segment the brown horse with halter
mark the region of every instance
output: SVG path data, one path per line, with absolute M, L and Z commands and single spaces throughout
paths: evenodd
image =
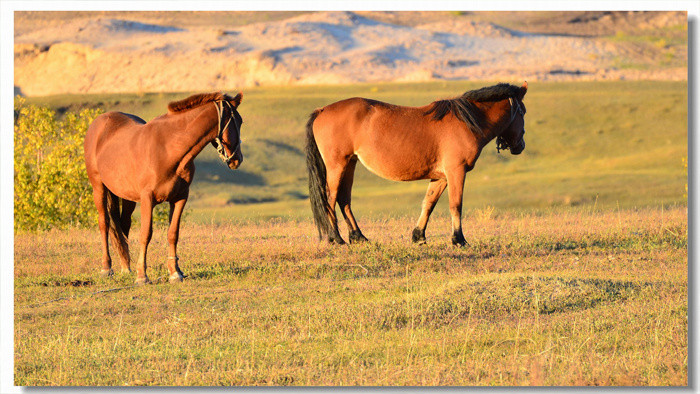
M 137 202 L 141 203 L 141 225 L 140 242 L 141 248 L 136 269 L 136 283 L 143 284 L 150 282 L 146 272 L 146 253 L 152 234 L 152 210 L 155 205 L 167 201 L 170 206 L 168 238 L 169 248 L 167 263 L 171 282 L 183 281 L 184 276 L 178 265 L 177 246 L 181 215 L 188 197 L 189 189 L 195 171 L 194 160 L 207 144 L 212 143 L 227 166 L 234 171 L 243 161 L 240 139 L 242 119 L 237 110 L 243 97 L 240 93 L 234 97 L 218 92 L 194 95 L 183 100 L 169 103 L 168 113 L 147 122 L 136 116 L 119 112 L 108 112 L 97 117 L 90 126 L 85 137 L 84 153 L 88 177 L 93 189 L 93 196 L 97 208 L 103 255 L 102 262 L 102 275 L 113 275 L 108 242 L 108 232 L 120 256 L 122 271 L 130 272 L 130 258 L 127 241 L 131 223 L 131 216 Z
M 508 148 L 513 155 L 519 154 L 525 149 L 524 132 L 525 107 L 522 101 L 527 91 L 527 81 L 520 87 L 503 83 L 466 92 L 461 97 L 436 101 L 423 107 L 404 107 L 364 98 L 352 98 L 337 102 L 314 111 L 307 124 L 306 158 L 309 175 L 309 193 L 315 222 L 321 239 L 325 238 L 331 243 L 345 243 L 339 233 L 335 206 L 337 202 L 348 226 L 350 242 L 366 241 L 351 210 L 351 192 L 355 167 L 358 160 L 370 171 L 382 177 L 397 181 L 429 179 L 428 189 L 422 204 L 422 211 L 412 235 L 413 242 L 426 243 L 425 232 L 430 214 L 442 193 L 447 187 L 452 224 L 452 243 L 461 246 L 466 244 L 461 225 L 463 187 L 466 173 L 473 168 L 483 148 L 493 139 L 497 139 L 497 150 Z

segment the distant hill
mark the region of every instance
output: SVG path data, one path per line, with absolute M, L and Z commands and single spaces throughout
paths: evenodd
M 15 19 L 15 91 L 29 96 L 74 93 L 231 90 L 259 85 L 292 85 L 392 81 L 461 80 L 569 80 L 648 79 L 685 80 L 687 75 L 687 20 L 683 12 L 608 13 L 604 12 L 486 12 L 482 13 L 442 12 L 220 12 L 16 12 Z

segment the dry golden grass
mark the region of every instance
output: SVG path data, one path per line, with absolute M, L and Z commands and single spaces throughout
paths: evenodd
M 437 215 L 428 228 L 428 246 L 414 246 L 409 241 L 414 218 L 387 218 L 360 222 L 372 243 L 339 247 L 317 243 L 310 221 L 231 222 L 215 225 L 184 223 L 181 238 L 181 266 L 189 279 L 175 286 L 165 282 L 165 229 L 156 230 L 150 251 L 150 276 L 164 281 L 144 287 L 133 287 L 131 274 L 105 279 L 98 276 L 99 247 L 96 229 L 15 234 L 15 385 L 39 385 L 687 385 L 687 209 L 608 210 L 601 212 L 518 214 L 489 209 L 468 212 L 464 226 L 469 245 L 461 250 L 449 245 L 449 218 Z M 132 255 L 138 246 L 132 238 Z

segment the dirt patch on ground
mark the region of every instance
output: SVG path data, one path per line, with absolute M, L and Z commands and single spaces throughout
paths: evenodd
M 518 81 L 522 80 L 687 79 L 687 19 L 685 13 L 671 12 L 311 12 L 15 12 L 15 91 L 28 95 L 76 93 L 232 90 L 259 85 L 330 84 L 361 82 L 447 80 L 457 79 Z

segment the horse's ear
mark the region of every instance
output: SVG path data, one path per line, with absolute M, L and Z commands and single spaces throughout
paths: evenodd
M 241 104 L 242 100 L 242 93 L 239 92 L 231 101 L 232 104 L 234 104 L 234 107 L 238 107 Z
M 528 87 L 528 84 L 526 80 L 520 88 L 519 97 L 520 100 L 522 100 L 527 91 Z

